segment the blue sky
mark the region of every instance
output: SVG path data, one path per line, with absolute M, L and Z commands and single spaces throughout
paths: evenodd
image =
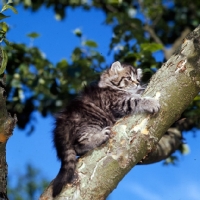
M 112 29 L 103 24 L 104 14 L 99 11 L 95 10 L 89 13 L 85 12 L 80 9 L 67 11 L 67 18 L 63 21 L 56 21 L 52 10 L 47 10 L 44 8 L 35 13 L 29 11 L 25 11 L 20 7 L 18 7 L 19 14 L 15 15 L 11 13 L 12 17 L 6 20 L 11 28 L 7 36 L 10 41 L 22 43 L 39 47 L 49 60 L 55 63 L 64 58 L 70 59 L 70 54 L 75 46 L 80 46 L 80 39 L 73 34 L 73 30 L 77 28 L 82 29 L 85 39 L 92 39 L 98 42 L 100 52 L 107 57 L 108 65 L 113 61 L 112 58 L 107 56 L 110 38 L 112 37 Z M 165 167 L 161 163 L 145 166 L 137 166 L 128 173 L 111 195 L 109 200 L 123 200 L 121 199 L 131 200 L 200 200 L 200 175 L 199 171 L 200 165 L 199 151 L 200 137 L 193 138 L 191 133 L 184 135 L 190 147 L 190 153 L 184 157 L 179 156 L 180 160 L 177 166 L 171 166 Z M 29 137 L 25 134 L 29 128 L 23 131 L 16 128 L 12 136 L 9 140 L 7 146 L 7 160 L 9 168 L 9 175 L 14 181 L 16 172 L 23 173 L 26 163 L 32 163 L 35 167 L 39 168 L 46 177 L 51 180 L 56 176 L 60 165 L 56 158 L 56 154 L 52 144 L 51 134 L 53 127 L 53 117 L 42 118 L 40 114 L 35 111 L 34 115 L 38 121 L 35 121 L 36 128 L 33 134 Z M 33 41 L 25 35 L 33 31 L 38 32 L 41 36 Z

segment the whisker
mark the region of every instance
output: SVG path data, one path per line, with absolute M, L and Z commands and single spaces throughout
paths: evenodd
M 148 84 L 147 83 L 140 86 L 143 88 L 146 88 Z

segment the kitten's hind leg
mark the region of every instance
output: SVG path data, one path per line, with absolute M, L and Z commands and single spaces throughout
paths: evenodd
M 75 143 L 75 150 L 78 155 L 82 155 L 86 153 L 91 150 L 95 149 L 95 148 L 100 146 L 107 141 L 110 137 L 111 132 L 110 127 L 106 127 L 101 130 L 99 130 L 92 128 L 88 128 L 88 131 L 86 130 L 82 133 L 80 138 L 78 140 L 76 145 Z

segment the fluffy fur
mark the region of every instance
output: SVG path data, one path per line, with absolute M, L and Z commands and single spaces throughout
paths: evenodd
M 144 112 L 155 113 L 159 111 L 160 106 L 158 101 L 152 98 L 142 98 L 141 95 L 144 89 L 140 84 L 140 80 L 142 76 L 142 69 L 136 69 L 129 65 L 122 64 L 118 61 L 113 63 L 111 67 L 103 72 L 98 83 L 86 87 L 79 96 L 70 103 L 65 109 L 57 115 L 54 133 L 54 144 L 57 151 L 57 155 L 61 162 L 61 167 L 59 172 L 53 183 L 53 195 L 54 197 L 60 193 L 64 185 L 73 181 L 76 164 L 76 156 L 80 156 L 93 149 L 100 146 L 108 140 L 110 136 L 110 130 L 113 125 L 118 119 L 130 114 L 137 112 Z

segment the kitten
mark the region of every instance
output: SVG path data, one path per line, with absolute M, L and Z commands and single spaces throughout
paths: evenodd
M 158 101 L 150 97 L 146 98 L 140 97 L 144 90 L 139 83 L 142 76 L 142 70 L 133 68 L 131 65 L 122 64 L 118 61 L 113 63 L 111 67 L 103 72 L 98 83 L 86 87 L 81 94 L 68 105 L 65 110 L 57 115 L 54 133 L 54 144 L 57 151 L 57 155 L 61 162 L 61 167 L 59 172 L 53 183 L 53 195 L 54 197 L 60 193 L 65 184 L 72 182 L 76 165 L 76 156 L 80 156 L 97 147 L 104 143 L 110 138 L 111 128 L 117 120 L 127 115 L 139 112 L 158 113 L 160 106 Z

